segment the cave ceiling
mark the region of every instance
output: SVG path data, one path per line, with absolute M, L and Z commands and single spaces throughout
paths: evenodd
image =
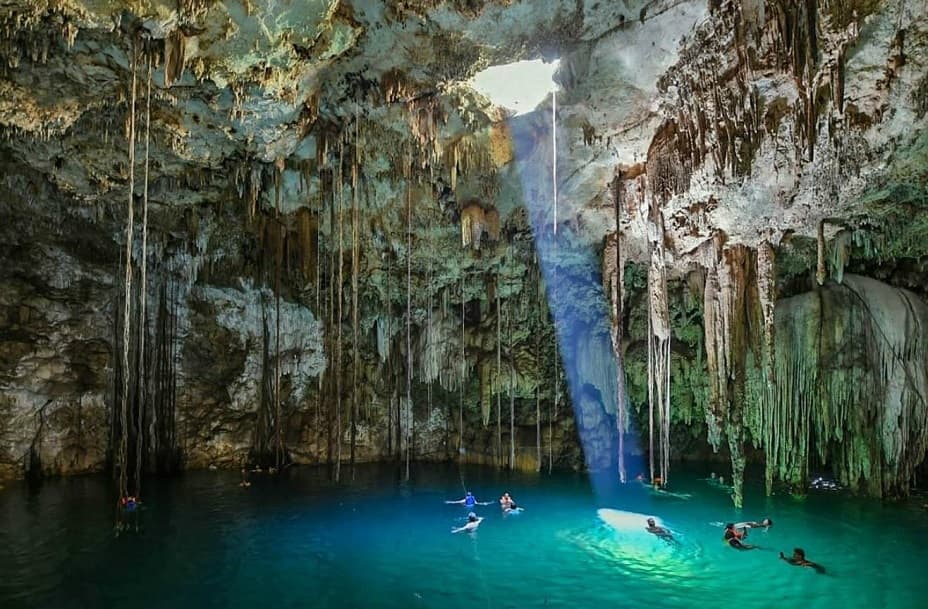
M 558 222 L 577 242 L 598 244 L 615 226 L 614 202 L 619 199 L 627 256 L 644 261 L 649 242 L 660 239 L 646 219 L 653 201 L 662 209 L 665 252 L 671 267 L 684 270 L 699 259 L 702 246 L 719 235 L 728 243 L 778 242 L 792 235 L 814 236 L 823 219 L 829 233 L 867 220 L 874 203 L 910 190 L 924 193 L 928 140 L 924 131 L 928 103 L 928 1 L 797 2 L 749 0 L 541 0 L 365 1 L 313 0 L 0 0 L 0 126 L 6 167 L 43 178 L 74 205 L 96 214 L 100 206 L 123 206 L 128 195 L 127 118 L 135 79 L 137 108 L 144 109 L 151 62 L 150 174 L 154 223 L 188 209 L 246 200 L 247 176 L 257 169 L 278 174 L 276 194 L 258 189 L 256 205 L 288 213 L 318 205 L 327 187 L 319 175 L 341 155 L 355 155 L 367 180 L 391 183 L 413 175 L 421 185 L 416 196 L 456 208 L 446 229 L 456 235 L 460 211 L 473 201 L 511 220 L 531 197 L 543 211 L 551 205 L 551 97 L 535 111 L 514 118 L 466 84 L 480 69 L 525 59 L 558 60 Z M 403 204 L 397 187 L 370 187 L 364 200 L 371 209 Z M 382 220 L 380 240 L 403 239 L 403 228 Z

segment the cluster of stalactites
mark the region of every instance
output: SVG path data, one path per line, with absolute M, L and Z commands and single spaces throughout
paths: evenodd
M 174 83 L 180 81 L 183 76 L 186 60 L 186 37 L 181 30 L 175 28 L 166 38 L 164 42 L 164 86 L 169 87 Z
M 406 103 L 411 134 L 419 152 L 419 166 L 433 168 L 440 166 L 443 153 L 440 138 L 440 127 L 446 123 L 447 119 L 439 98 L 434 95 L 425 97 L 413 98 Z M 388 101 L 395 98 L 398 100 L 407 92 L 403 89 L 386 83 L 383 90 Z
M 451 189 L 456 190 L 459 176 L 463 174 L 486 175 L 494 173 L 496 168 L 491 149 L 482 141 L 478 135 L 464 135 L 448 144 L 444 150 L 445 164 L 450 170 Z
M 480 203 L 472 202 L 461 211 L 461 234 L 463 247 L 471 247 L 476 250 L 480 249 L 483 236 L 487 236 L 490 242 L 497 242 L 500 238 L 500 216 L 496 209 L 484 210 Z
M 661 482 L 667 484 L 669 471 L 671 406 L 670 395 L 670 350 L 671 334 L 664 240 L 665 236 L 663 218 L 660 207 L 656 200 L 652 200 L 648 229 L 650 246 L 650 262 L 648 274 L 648 383 L 650 454 L 650 467 L 651 479 L 655 481 L 655 456 L 658 463 Z M 658 442 L 655 455 L 654 436 L 657 430 Z
M 928 447 L 928 306 L 914 294 L 865 278 L 847 275 L 842 285 L 830 283 L 811 292 L 782 301 L 777 308 L 776 363 L 777 382 L 755 435 L 760 436 L 767 458 L 768 479 L 780 480 L 799 490 L 806 486 L 812 461 L 830 465 L 837 478 L 852 489 L 876 496 L 905 494 Z
M 751 332 L 760 326 L 761 308 L 755 276 L 755 259 L 752 251 L 743 244 L 722 248 L 721 239 L 717 238 L 711 242 L 703 260 L 706 271 L 704 294 L 704 326 L 710 394 L 706 416 L 710 442 L 716 450 L 720 445 L 723 432 L 727 438 L 732 462 L 735 504 L 741 506 L 744 465 L 745 461 L 744 446 L 745 372 L 750 348 L 760 343 L 760 337 Z

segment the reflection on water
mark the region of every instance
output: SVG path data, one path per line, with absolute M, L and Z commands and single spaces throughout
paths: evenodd
M 736 606 L 749 609 L 792 603 L 811 609 L 928 608 L 928 579 L 924 575 L 928 532 L 921 504 L 888 504 L 848 498 L 834 492 L 815 494 L 800 502 L 788 497 L 763 498 L 759 485 L 747 490 L 745 512 L 734 511 L 726 495 L 698 479 L 704 472 L 675 476 L 675 489 L 694 495 L 689 501 L 663 499 L 634 484 L 593 489 L 585 475 L 534 476 L 503 473 L 476 467 L 420 467 L 409 484 L 399 483 L 399 469 L 369 465 L 358 469 L 354 484 L 333 485 L 320 468 L 297 468 L 277 477 L 254 475 L 252 488 L 242 489 L 236 472 L 196 472 L 177 479 L 148 481 L 139 532 L 114 537 L 113 491 L 103 477 L 87 477 L 50 481 L 35 492 L 15 484 L 0 493 L 0 607 L 134 607 L 436 607 L 573 607 L 582 602 L 612 607 L 651 607 Z M 443 501 L 461 497 L 461 479 L 483 501 L 493 501 L 507 490 L 526 511 L 517 517 L 505 517 L 496 504 L 476 508 L 485 519 L 476 534 L 449 534 L 469 510 Z M 769 516 L 776 522 L 769 531 L 752 531 L 749 540 L 761 549 L 742 553 L 725 546 L 719 523 Z M 829 569 L 826 576 L 784 564 L 776 555 L 798 546 Z M 654 515 L 675 534 L 676 543 L 668 543 L 643 530 L 646 515 Z

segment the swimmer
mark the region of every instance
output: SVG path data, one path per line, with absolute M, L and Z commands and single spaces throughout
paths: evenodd
M 135 511 L 142 501 L 133 496 L 123 496 L 120 500 L 120 504 L 122 508 L 126 511 Z
M 804 550 L 801 548 L 794 548 L 793 555 L 790 557 L 785 556 L 782 550 L 779 554 L 779 558 L 794 566 L 808 567 L 814 569 L 817 573 L 824 574 L 826 569 L 822 566 L 806 559 Z
M 476 531 L 483 519 L 483 517 L 479 517 L 473 512 L 468 513 L 468 522 L 464 526 L 456 528 L 452 528 L 451 533 L 467 532 L 471 532 Z
M 726 480 L 724 476 L 719 476 L 713 479 L 709 479 L 707 482 L 708 485 L 717 489 L 729 492 L 733 492 L 734 486 L 726 484 Z
M 246 470 L 243 468 L 241 471 L 241 480 L 239 486 L 243 488 L 251 487 L 251 482 L 247 478 Z
M 773 524 L 772 519 L 766 518 L 761 521 L 754 521 L 742 522 L 734 524 L 734 529 L 741 529 L 760 528 L 769 529 Z
M 675 541 L 671 532 L 667 529 L 661 526 L 657 526 L 654 518 L 648 518 L 647 521 L 646 531 L 666 541 Z
M 509 506 L 512 502 L 512 499 L 508 492 L 504 492 L 499 501 L 501 508 L 505 511 Z
M 738 530 L 732 522 L 725 525 L 724 541 L 731 547 L 740 550 L 744 550 L 757 549 L 758 547 L 753 545 L 747 544 L 742 541 L 747 537 L 746 529 Z
M 466 494 L 464 498 L 459 500 L 448 500 L 444 502 L 447 504 L 460 504 L 466 507 L 473 507 L 477 505 L 490 505 L 490 502 L 479 502 L 476 498 L 470 491 L 466 491 Z
M 688 500 L 692 498 L 692 494 L 674 492 L 665 490 L 665 489 L 654 486 L 651 490 L 651 494 L 660 497 L 677 499 Z

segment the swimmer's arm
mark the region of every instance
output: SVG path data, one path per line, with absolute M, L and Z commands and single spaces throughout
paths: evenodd
M 445 503 L 448 504 L 464 504 L 465 500 L 463 499 L 461 500 L 446 500 Z

